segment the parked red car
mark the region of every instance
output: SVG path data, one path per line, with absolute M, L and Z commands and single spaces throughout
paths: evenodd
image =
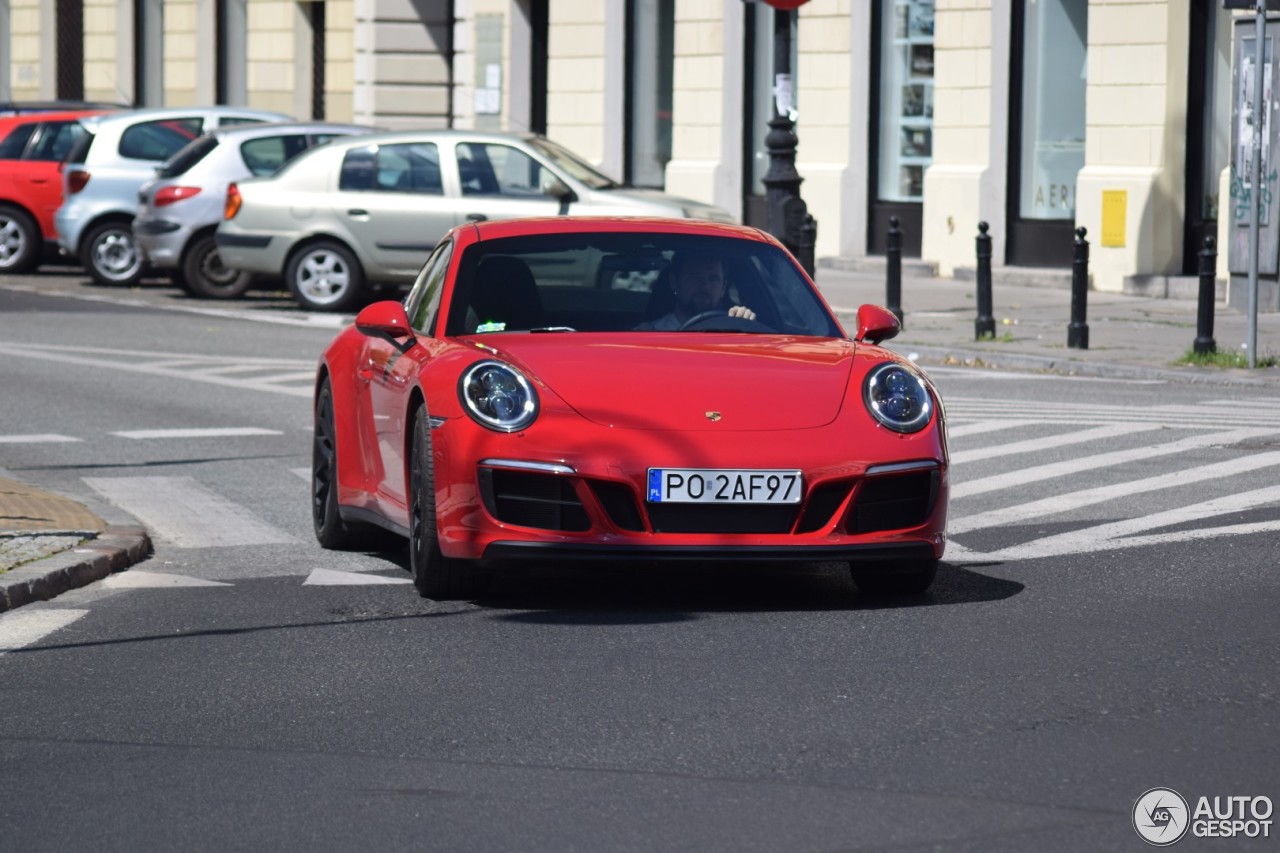
M 316 384 L 312 507 L 316 537 L 324 547 L 371 546 L 370 524 L 408 536 L 413 577 L 421 594 L 438 598 L 465 595 L 478 570 L 501 561 L 588 558 L 847 561 L 858 586 L 866 592 L 919 592 L 931 585 L 944 547 L 948 461 L 941 400 L 921 368 L 877 344 L 899 331 L 895 316 L 876 305 L 859 308 L 857 334 L 848 337 L 799 264 L 776 240 L 756 229 L 692 220 L 557 217 L 466 224 L 450 230 L 429 258 L 406 300 L 367 305 L 323 353 Z
M 17 274 L 31 271 L 38 266 L 45 252 L 56 248 L 56 233 L 53 217 L 63 200 L 63 180 L 60 167 L 73 144 L 85 130 L 76 119 L 85 116 L 99 114 L 102 110 L 78 110 L 58 112 L 27 112 L 0 118 L 0 273 Z

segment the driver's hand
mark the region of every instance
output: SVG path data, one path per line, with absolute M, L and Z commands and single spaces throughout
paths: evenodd
M 733 317 L 740 317 L 747 320 L 755 320 L 756 316 L 755 312 L 745 306 L 739 305 L 733 305 L 727 312 L 728 316 Z

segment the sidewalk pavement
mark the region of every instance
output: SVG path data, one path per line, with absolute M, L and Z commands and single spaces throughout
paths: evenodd
M 1088 350 L 1066 348 L 1071 306 L 1070 281 L 1059 273 L 1025 278 L 1040 284 L 997 280 L 993 285 L 994 340 L 975 341 L 976 287 L 974 280 L 935 278 L 908 264 L 901 283 L 904 330 L 887 345 L 925 365 L 952 365 L 1051 372 L 1061 374 L 1280 388 L 1280 367 L 1250 369 L 1178 366 L 1175 362 L 1191 349 L 1196 335 L 1197 301 L 1091 292 L 1087 295 Z M 86 584 L 137 563 L 152 553 L 147 531 L 139 526 L 109 525 L 81 504 L 3 475 L 0 470 L 0 612 Z M 859 304 L 887 302 L 884 268 L 848 270 L 820 264 L 815 279 L 851 335 L 856 329 L 854 318 Z M 1215 304 L 1214 336 L 1220 351 L 1239 350 L 1247 338 L 1246 316 L 1220 302 Z M 1258 315 L 1259 358 L 1280 355 L 1280 314 Z
M 109 525 L 81 503 L 0 475 L 0 613 L 34 601 L 50 599 L 70 589 L 82 586 L 138 563 L 151 554 L 151 544 L 145 529 L 135 526 Z

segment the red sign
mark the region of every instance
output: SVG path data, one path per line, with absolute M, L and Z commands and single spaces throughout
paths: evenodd
M 809 0 L 763 0 L 769 5 L 777 9 L 784 10 L 795 10 Z

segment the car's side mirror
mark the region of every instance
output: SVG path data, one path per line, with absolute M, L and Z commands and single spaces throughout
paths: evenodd
M 403 352 L 407 352 L 415 344 L 416 340 L 403 305 L 397 301 L 388 300 L 377 302 L 367 306 L 358 313 L 355 320 L 356 328 L 365 335 L 385 340 Z
M 857 324 L 858 328 L 855 340 L 859 342 L 865 342 L 876 344 L 895 337 L 900 330 L 900 324 L 896 316 L 885 308 L 871 304 L 863 304 L 857 311 Z
M 541 190 L 544 195 L 563 201 L 576 201 L 576 196 L 570 187 L 561 179 L 547 170 L 543 170 L 541 181 Z

